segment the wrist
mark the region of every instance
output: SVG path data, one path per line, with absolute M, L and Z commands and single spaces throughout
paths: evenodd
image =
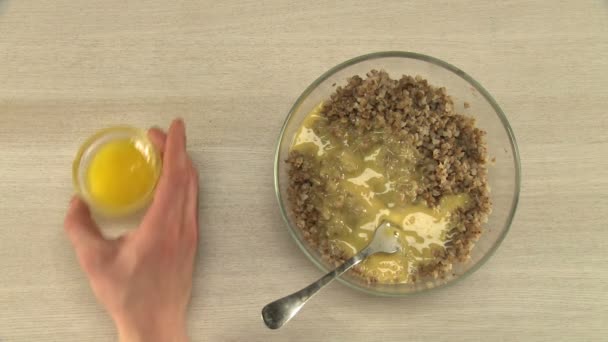
M 173 317 L 169 319 L 151 319 L 139 320 L 123 317 L 114 319 L 118 332 L 120 342 L 187 342 L 188 338 L 186 328 L 185 319 Z

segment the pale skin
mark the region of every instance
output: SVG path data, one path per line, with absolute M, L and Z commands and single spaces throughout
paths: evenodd
M 121 341 L 126 342 L 187 341 L 186 324 L 186 312 L 191 293 L 193 268 L 198 238 L 198 174 L 186 150 L 186 135 L 183 121 L 175 120 L 166 134 L 162 130 L 155 128 L 148 130 L 148 136 L 163 157 L 163 167 L 153 201 L 138 228 L 115 240 L 106 239 L 92 218 L 86 203 L 76 196 L 71 201 L 65 220 L 65 230 L 74 247 L 79 263 L 87 276 L 94 294 L 114 321 Z

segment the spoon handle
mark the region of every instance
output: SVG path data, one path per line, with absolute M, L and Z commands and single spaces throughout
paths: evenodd
M 271 329 L 277 329 L 293 318 L 307 301 L 316 294 L 319 290 L 354 266 L 358 264 L 372 253 L 370 248 L 365 248 L 332 271 L 328 273 L 315 282 L 300 290 L 292 294 L 277 300 L 265 306 L 262 311 L 262 317 L 267 327 Z

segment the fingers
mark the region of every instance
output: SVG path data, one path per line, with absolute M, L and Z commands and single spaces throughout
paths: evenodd
M 167 136 L 165 132 L 158 128 L 154 127 L 148 130 L 148 136 L 152 143 L 160 154 L 163 155 L 165 148 Z
M 190 169 L 190 180 L 188 188 L 186 204 L 186 209 L 185 213 L 186 217 L 185 222 L 187 226 L 186 229 L 192 230 L 196 241 L 198 234 L 198 195 L 199 189 L 198 172 L 191 162 Z
M 173 121 L 166 136 L 161 130 L 151 129 L 149 133 L 151 140 L 155 141 L 155 146 L 164 146 L 164 153 L 162 173 L 153 202 L 146 215 L 143 224 L 146 228 L 141 231 L 146 236 L 146 232 L 162 230 L 171 232 L 176 236 L 188 236 L 189 240 L 197 241 L 198 233 L 198 174 L 186 149 L 186 138 L 185 125 L 181 118 Z
M 77 250 L 99 248 L 108 242 L 102 235 L 97 225 L 92 218 L 88 206 L 79 197 L 75 196 L 70 203 L 70 204 L 64 223 L 64 228 L 70 240 Z
M 167 172 L 167 177 L 185 177 L 184 173 L 187 171 L 188 161 L 188 157 L 186 149 L 186 135 L 184 122 L 180 119 L 175 119 L 172 123 L 169 129 L 168 135 L 165 148 L 165 155 L 163 164 Z
M 164 154 L 162 171 L 152 208 L 159 206 L 163 209 L 153 209 L 156 210 L 167 210 L 171 207 L 178 207 L 180 210 L 185 200 L 186 188 L 189 181 L 189 175 L 187 167 L 189 158 L 187 154 L 186 147 L 185 127 L 183 120 L 177 119 L 172 122 L 165 140 L 164 148 L 165 154 Z
M 180 234 L 185 223 L 186 219 L 186 212 L 188 205 L 188 188 L 191 181 L 191 162 L 186 150 L 186 135 L 184 122 L 180 119 L 173 121 L 169 129 L 165 142 L 162 172 L 153 202 L 144 219 L 144 226 L 149 227 L 143 231 L 162 229 L 173 231 L 176 235 Z M 156 135 L 156 132 L 151 131 L 150 133 Z M 173 227 L 177 229 L 170 229 Z

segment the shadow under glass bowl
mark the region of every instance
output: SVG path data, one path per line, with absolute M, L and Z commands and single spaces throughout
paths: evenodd
M 520 161 L 515 138 L 505 115 L 494 99 L 478 82 L 461 70 L 439 59 L 420 54 L 408 52 L 389 51 L 369 54 L 351 59 L 334 67 L 315 80 L 300 96 L 291 109 L 281 130 L 275 157 L 274 173 L 275 189 L 281 212 L 291 235 L 308 258 L 324 272 L 334 268 L 303 238 L 301 230 L 294 224 L 294 219 L 287 197 L 287 191 L 289 186 L 287 158 L 296 132 L 303 120 L 315 106 L 327 99 L 337 86 L 345 85 L 348 78 L 354 75 L 363 76 L 372 69 L 387 71 L 394 80 L 404 74 L 414 76 L 419 75 L 428 80 L 433 86 L 446 88 L 449 95 L 453 98 L 455 111 L 475 118 L 477 127 L 487 132 L 488 155 L 490 159 L 495 158 L 495 162 L 488 167 L 488 180 L 491 190 L 492 211 L 479 240 L 471 252 L 471 259 L 464 263 L 456 263 L 451 273 L 444 279 L 432 279 L 411 284 L 369 284 L 357 277 L 347 273 L 338 279 L 347 286 L 370 294 L 388 296 L 404 296 L 448 285 L 472 273 L 487 261 L 501 243 L 509 229 L 516 210 L 520 189 Z

